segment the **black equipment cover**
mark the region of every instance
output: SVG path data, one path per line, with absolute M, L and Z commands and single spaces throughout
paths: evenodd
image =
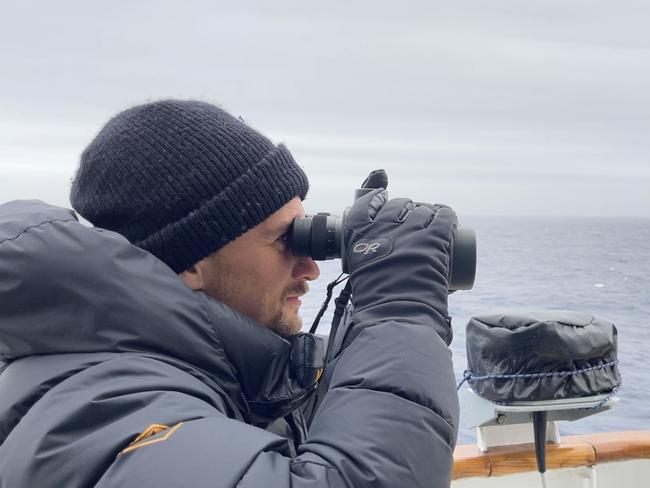
M 556 310 L 514 311 L 474 315 L 467 324 L 466 337 L 468 364 L 468 380 L 473 390 L 482 397 L 496 402 L 505 403 L 585 397 L 611 393 L 621 382 L 617 366 L 617 330 L 613 324 L 585 313 Z M 506 377 L 493 377 L 502 374 Z

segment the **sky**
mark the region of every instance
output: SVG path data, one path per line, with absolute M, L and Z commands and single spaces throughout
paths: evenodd
M 68 207 L 69 186 L 83 149 L 111 115 L 132 105 L 162 98 L 190 98 L 213 102 L 243 119 L 278 143 L 286 143 L 312 183 L 306 210 L 340 213 L 370 169 L 384 168 L 389 172 L 389 194 L 423 201 L 448 203 L 461 215 L 530 215 L 650 218 L 650 3 L 641 1 L 562 0 L 420 1 L 398 2 L 381 0 L 345 2 L 273 1 L 129 1 L 97 2 L 81 1 L 4 2 L 0 7 L 0 201 L 33 197 Z

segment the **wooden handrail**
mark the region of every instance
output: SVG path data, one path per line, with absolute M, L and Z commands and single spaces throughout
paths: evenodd
M 548 469 L 571 467 L 590 466 L 595 464 L 633 459 L 650 459 L 650 431 L 630 431 L 603 433 L 563 437 L 561 444 L 547 444 L 546 464 Z M 475 445 L 457 446 L 454 453 L 453 479 L 472 477 L 480 477 L 499 476 L 537 470 L 533 443 L 520 445 L 494 448 L 483 454 Z

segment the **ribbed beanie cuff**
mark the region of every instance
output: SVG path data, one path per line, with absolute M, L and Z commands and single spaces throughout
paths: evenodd
M 308 179 L 284 145 L 275 146 L 260 133 L 216 106 L 196 101 L 166 100 L 133 107 L 120 113 L 108 122 L 84 151 L 71 191 L 70 199 L 76 211 L 96 226 L 120 233 L 136 245 L 154 254 L 177 273 L 182 272 L 260 223 L 295 197 L 305 198 L 308 190 Z
M 260 223 L 295 197 L 305 198 L 308 187 L 306 175 L 296 164 L 286 147 L 280 145 L 261 161 L 242 174 L 221 192 L 178 221 L 173 222 L 143 240 L 133 243 L 155 255 L 179 274 L 201 259 L 211 254 Z

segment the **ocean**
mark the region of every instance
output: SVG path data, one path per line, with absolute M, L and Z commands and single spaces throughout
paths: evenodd
M 560 309 L 586 312 L 614 323 L 618 331 L 618 355 L 623 384 L 617 396 L 620 400 L 613 409 L 578 421 L 560 423 L 560 433 L 566 435 L 596 432 L 650 429 L 650 356 L 646 350 L 650 345 L 650 219 L 609 219 L 525 217 L 461 217 L 462 225 L 473 228 L 477 235 L 478 260 L 476 281 L 473 290 L 453 293 L 449 299 L 449 311 L 453 318 L 454 339 L 451 348 L 453 353 L 455 374 L 459 382 L 466 367 L 465 327 L 471 315 L 510 308 L 525 309 Z M 302 313 L 307 329 L 325 297 L 325 286 L 340 273 L 340 260 L 320 262 L 321 278 L 312 284 L 310 292 L 303 299 Z M 458 444 L 475 443 L 475 433 L 462 418 Z M 327 335 L 333 304 L 319 326 L 318 333 Z

